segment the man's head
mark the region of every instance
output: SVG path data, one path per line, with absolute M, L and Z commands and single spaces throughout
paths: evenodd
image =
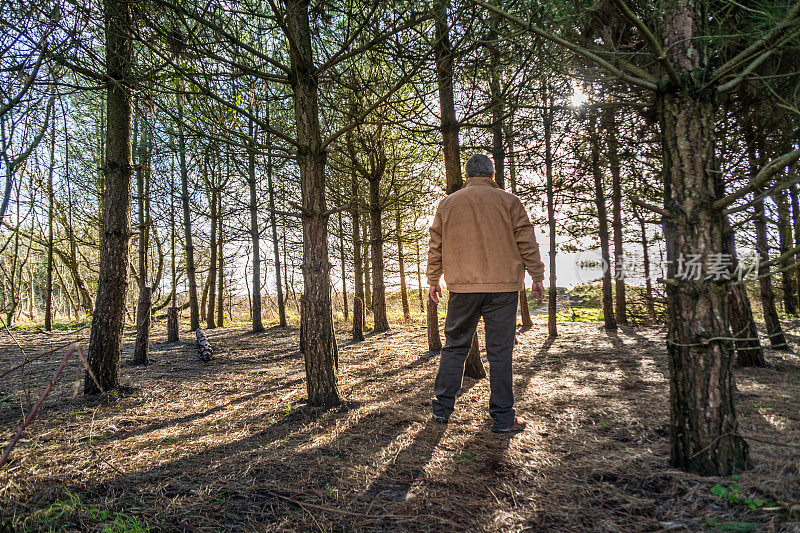
M 465 175 L 467 178 L 476 177 L 494 177 L 494 166 L 492 160 L 488 157 L 482 154 L 475 154 L 469 158 L 466 164 L 465 171 Z

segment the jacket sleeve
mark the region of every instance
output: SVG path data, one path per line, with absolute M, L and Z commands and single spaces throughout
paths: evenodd
M 439 280 L 442 274 L 442 234 L 441 236 L 442 226 L 441 217 L 439 209 L 437 208 L 433 223 L 429 230 L 430 235 L 429 242 L 427 268 L 426 272 L 429 285 L 439 285 Z
M 533 226 L 523 205 L 519 199 L 515 200 L 512 210 L 512 220 L 514 227 L 514 232 L 517 245 L 525 267 L 534 282 L 539 282 L 544 280 L 544 265 L 541 260 L 538 242 L 537 242 Z

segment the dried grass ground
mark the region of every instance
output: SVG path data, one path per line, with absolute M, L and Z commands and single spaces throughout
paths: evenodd
M 466 383 L 449 426 L 429 422 L 429 400 L 438 358 L 427 355 L 424 325 L 401 326 L 356 345 L 343 344 L 340 354 L 340 385 L 345 404 L 326 412 L 304 406 L 303 362 L 296 350 L 296 330 L 272 329 L 258 336 L 239 329 L 209 331 L 216 358 L 207 364 L 195 359 L 193 342 L 166 346 L 162 329 L 155 331 L 151 367 L 123 366 L 124 390 L 106 402 L 73 396 L 73 380 L 82 374 L 74 361 L 0 475 L 1 529 L 260 531 L 397 531 L 564 531 L 753 530 L 800 531 L 797 514 L 752 510 L 711 494 L 712 486 L 740 484 L 743 495 L 800 503 L 800 360 L 794 355 L 769 353 L 774 369 L 737 369 L 741 429 L 758 440 L 750 440 L 755 465 L 738 480 L 696 477 L 668 468 L 667 387 L 663 329 L 639 328 L 607 333 L 596 323 L 562 323 L 559 338 L 547 343 L 545 325 L 537 323 L 533 330 L 519 335 L 515 356 L 515 380 L 518 411 L 530 421 L 527 432 L 506 438 L 489 432 L 487 380 Z M 53 354 L 0 381 L 0 432 L 7 443 L 21 418 L 21 405 L 30 406 L 51 376 L 60 356 Z M 14 334 L 30 355 L 63 341 L 63 337 L 34 334 Z M 0 371 L 22 360 L 18 350 L 6 333 L 0 337 Z

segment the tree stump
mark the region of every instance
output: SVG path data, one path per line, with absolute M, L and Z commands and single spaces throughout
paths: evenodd
M 210 344 L 206 336 L 201 328 L 196 329 L 197 347 L 199 359 L 206 361 L 211 360 L 213 356 L 213 352 Z
M 145 365 L 149 364 L 149 339 L 151 319 L 151 301 L 152 289 L 149 287 L 141 287 L 139 297 L 137 309 L 137 332 L 133 360 L 133 364 Z
M 359 342 L 364 341 L 364 335 L 363 331 L 364 325 L 364 304 L 360 297 L 354 297 L 353 302 L 353 325 L 352 338 L 353 342 Z
M 178 307 L 170 307 L 167 311 L 167 342 L 175 342 L 179 341 L 178 313 L 179 309 Z
M 465 368 L 464 375 L 474 379 L 482 379 L 486 377 L 486 373 L 480 358 L 480 350 L 477 331 L 473 336 L 470 350 L 465 363 Z
M 429 353 L 440 353 L 442 346 L 439 332 L 438 313 L 438 304 L 432 301 L 429 296 L 426 303 L 427 323 L 427 328 L 429 349 Z

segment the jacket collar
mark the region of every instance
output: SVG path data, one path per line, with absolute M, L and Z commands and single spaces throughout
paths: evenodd
M 466 179 L 465 187 L 474 186 L 490 186 L 495 188 L 499 188 L 496 182 L 490 177 L 470 177 Z

